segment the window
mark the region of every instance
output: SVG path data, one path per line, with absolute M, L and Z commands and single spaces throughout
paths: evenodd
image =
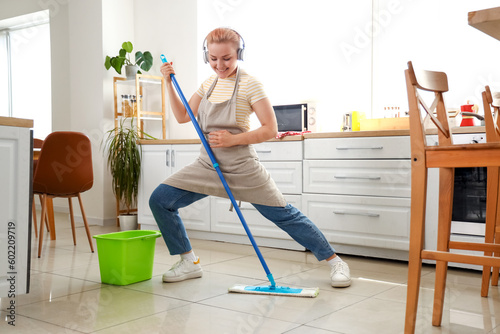
M 34 120 L 34 137 L 44 139 L 52 130 L 51 93 L 51 68 L 50 45 L 50 27 L 48 21 L 48 11 L 36 13 L 6 20 L 0 22 L 0 115 L 5 116 L 32 119 Z

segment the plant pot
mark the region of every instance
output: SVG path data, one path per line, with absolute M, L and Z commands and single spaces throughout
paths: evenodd
M 132 230 L 136 230 L 138 225 L 137 220 L 137 215 L 133 214 L 129 215 L 119 215 L 120 230 L 123 231 Z
M 126 79 L 129 80 L 134 80 L 136 75 L 139 70 L 139 67 L 136 65 L 126 65 L 125 67 L 125 71 Z

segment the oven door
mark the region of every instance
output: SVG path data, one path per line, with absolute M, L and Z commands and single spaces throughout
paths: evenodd
M 485 236 L 486 198 L 486 190 L 487 168 L 483 167 L 477 168 L 459 168 L 455 169 L 455 175 L 454 194 L 452 218 L 452 228 L 451 232 L 455 234 Z

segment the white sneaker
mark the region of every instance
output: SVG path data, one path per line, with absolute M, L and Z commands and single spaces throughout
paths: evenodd
M 189 279 L 197 278 L 202 277 L 203 273 L 200 263 L 200 259 L 198 258 L 197 262 L 193 262 L 189 260 L 180 260 L 172 266 L 170 270 L 163 274 L 163 282 L 177 282 Z
M 331 269 L 331 286 L 334 287 L 347 287 L 351 285 L 350 271 L 348 266 L 346 262 L 343 261 L 335 263 Z

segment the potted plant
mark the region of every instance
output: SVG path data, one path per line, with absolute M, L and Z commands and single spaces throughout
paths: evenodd
M 154 138 L 143 132 L 139 132 L 133 122 L 134 118 L 123 118 L 117 127 L 106 132 L 105 138 L 103 141 L 107 164 L 111 172 L 113 191 L 118 201 L 126 207 L 125 214 L 119 216 L 120 222 L 120 226 L 122 230 L 137 228 L 137 215 L 131 211 L 135 206 L 137 202 L 138 188 L 141 169 L 142 149 L 138 142 L 143 135 L 154 140 Z M 131 224 L 126 221 L 132 220 Z M 130 124 L 127 123 L 130 119 Z
M 130 57 L 133 50 L 133 44 L 129 41 L 123 43 L 118 55 L 113 57 L 107 56 L 106 57 L 104 65 L 108 71 L 112 66 L 118 74 L 122 74 L 122 69 L 125 65 L 127 79 L 133 79 L 136 73 L 142 73 L 139 68 L 146 72 L 150 70 L 153 64 L 153 57 L 150 51 L 143 52 L 139 51 L 135 52 L 135 62 L 132 62 Z

